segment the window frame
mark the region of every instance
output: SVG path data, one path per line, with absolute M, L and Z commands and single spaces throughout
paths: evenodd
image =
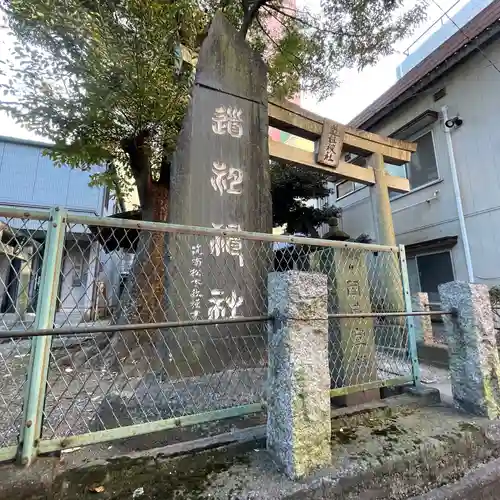
M 398 193 L 394 196 L 389 198 L 391 202 L 414 192 L 425 188 L 434 184 L 442 181 L 436 147 L 434 124 L 432 124 L 412 136 L 408 140 L 411 142 L 415 142 L 427 134 L 431 134 L 431 141 L 435 159 L 437 178 L 422 185 L 416 187 L 405 193 Z M 368 186 L 362 184 L 358 188 L 354 187 L 357 183 L 348 179 L 343 180 L 335 183 L 335 191 L 336 201 L 341 200 L 362 189 Z M 338 196 L 338 186 L 339 186 L 348 182 L 353 182 L 353 189 L 347 193 L 341 196 Z M 408 166 L 410 162 L 404 163 L 406 177 L 405 178 L 409 180 L 408 175 Z
M 335 191 L 336 201 L 338 201 L 345 198 L 358 191 L 359 191 L 367 186 L 348 179 L 343 180 L 335 183 Z M 338 194 L 338 186 L 339 186 L 348 182 L 351 182 L 353 185 L 353 189 L 347 193 L 339 197 Z M 357 187 L 356 188 L 356 184 L 361 184 Z
M 391 202 L 395 200 L 399 199 L 412 193 L 442 181 L 439 164 L 438 157 L 436 152 L 435 132 L 431 124 L 430 128 L 426 128 L 416 134 L 409 139 L 407 139 L 411 142 L 415 142 L 427 134 L 431 133 L 431 140 L 434 153 L 435 161 L 436 166 L 437 178 L 433 180 L 421 185 L 411 189 L 407 192 L 398 194 L 390 198 Z M 408 162 L 404 165 L 405 167 L 406 178 L 409 182 L 408 173 L 408 166 L 410 162 Z
M 421 257 L 435 255 L 439 254 L 448 253 L 449 255 L 453 276 L 454 279 L 456 279 L 456 273 L 455 266 L 452 249 L 444 249 L 440 250 L 425 252 L 425 251 L 412 256 L 407 259 L 415 259 L 417 271 L 417 275 L 419 288 L 419 292 L 422 292 L 421 286 L 420 275 L 420 271 L 419 267 L 418 258 Z

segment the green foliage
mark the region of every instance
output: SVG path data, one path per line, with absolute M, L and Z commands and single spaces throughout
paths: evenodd
M 307 200 L 319 198 L 327 198 L 332 192 L 327 183 L 329 178 L 321 173 L 307 170 L 300 167 L 289 165 L 283 165 L 272 162 L 270 166 L 272 190 L 273 214 L 273 224 L 277 227 L 285 225 L 285 230 L 289 233 L 300 233 L 312 236 L 317 236 L 316 228 L 320 225 L 327 222 L 331 217 L 340 215 L 340 210 L 336 207 L 327 205 L 320 209 L 306 205 Z
M 107 164 L 108 172 L 93 178 L 93 182 L 116 187 L 124 194 L 134 186 L 117 179 L 116 172 L 123 170 L 138 185 L 141 204 L 147 201 L 147 186 L 168 176 L 168 165 L 188 105 L 193 71 L 183 63 L 180 54 L 181 44 L 194 52 L 198 49 L 215 11 L 221 9 L 266 61 L 269 67 L 269 91 L 277 97 L 290 97 L 300 90 L 315 92 L 318 97 L 326 97 L 335 90 L 337 70 L 346 67 L 364 67 L 391 52 L 395 41 L 412 30 L 424 17 L 424 0 L 417 0 L 412 8 L 404 11 L 401 0 L 322 0 L 318 13 L 307 10 L 295 11 L 279 0 L 0 0 L 0 6 L 16 39 L 11 56 L 1 75 L 0 86 L 5 97 L 0 106 L 26 128 L 53 141 L 56 146 L 48 153 L 55 161 L 86 170 L 93 164 Z M 301 220 L 307 215 L 314 222 L 322 217 L 296 201 L 307 197 L 308 191 L 295 184 L 294 193 L 281 189 L 281 195 L 289 198 L 285 206 Z M 275 223 L 292 221 L 280 211 Z M 289 185 L 290 178 L 288 174 L 274 178 Z M 319 186 L 314 179 L 306 187 Z
M 54 160 L 87 170 L 92 165 L 118 163 L 129 167 L 129 159 L 123 147 L 123 141 L 149 130 L 152 176 L 158 176 L 163 151 L 173 152 L 177 135 L 189 100 L 192 72 L 182 70 L 177 49 L 180 43 L 194 46 L 207 21 L 194 2 L 183 0 L 169 3 L 161 0 L 135 1 L 105 0 L 48 0 L 29 2 L 14 0 L 3 3 L 10 26 L 16 37 L 10 69 L 12 80 L 3 84 L 4 93 L 9 97 L 2 107 L 27 128 L 56 142 L 50 154 Z M 112 169 L 98 180 L 110 184 L 115 173 Z
M 490 288 L 489 293 L 491 302 L 493 307 L 498 307 L 500 304 L 500 286 L 496 285 Z

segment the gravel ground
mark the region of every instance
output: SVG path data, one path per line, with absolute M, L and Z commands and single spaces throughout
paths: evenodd
M 23 392 L 29 360 L 30 341 L 10 341 L 0 343 L 0 413 L 2 417 L 0 420 L 0 447 L 13 445 L 17 444 L 17 438 L 22 416 Z
M 432 322 L 433 338 L 434 342 L 438 344 L 447 345 L 447 335 L 445 327 L 443 323 L 441 322 Z
M 65 366 L 58 366 L 52 357 L 49 375 L 43 432 L 44 439 L 80 434 L 102 429 L 157 420 L 258 402 L 262 401 L 266 372 L 265 368 L 234 370 L 178 380 L 162 380 L 151 373 L 141 378 L 134 366 L 130 366 L 129 375 L 85 365 L 77 369 Z M 29 361 L 29 341 L 24 340 L 0 343 L 0 411 L 8 417 L 0 419 L 0 446 L 16 445 L 22 413 L 23 386 Z M 377 353 L 377 373 L 379 378 L 384 379 L 411 374 L 411 366 L 406 357 L 405 350 L 398 350 L 398 357 L 381 351 Z M 432 382 L 436 377 L 430 368 L 422 367 L 423 382 Z

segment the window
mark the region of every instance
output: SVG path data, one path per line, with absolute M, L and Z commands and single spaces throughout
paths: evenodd
M 385 164 L 385 170 L 390 175 L 408 178 L 410 185 L 410 191 L 439 179 L 432 132 L 430 131 L 413 140 L 417 145 L 417 151 L 413 154 L 409 163 L 402 165 Z M 336 183 L 336 198 L 340 199 L 362 188 L 365 185 L 347 180 Z M 390 192 L 390 198 L 401 196 L 399 192 Z
M 402 165 L 394 165 L 385 163 L 385 169 L 386 173 L 392 176 L 404 177 L 405 178 L 407 177 L 406 164 Z
M 414 140 L 417 145 L 417 151 L 412 154 L 411 162 L 400 166 L 386 164 L 386 171 L 391 175 L 396 175 L 402 177 L 408 178 L 410 183 L 410 189 L 412 190 L 425 185 L 439 178 L 432 134 L 430 131 Z M 397 196 L 400 194 L 392 192 L 391 197 Z
M 428 132 L 415 141 L 417 144 L 417 150 L 414 154 L 413 152 L 411 161 L 406 168 L 411 189 L 414 189 L 421 186 L 438 179 L 438 173 L 433 140 L 431 132 Z
M 336 198 L 338 199 L 343 197 L 360 189 L 364 186 L 363 184 L 347 180 L 348 181 L 343 181 L 335 185 L 336 193 Z
M 446 251 L 432 254 L 421 255 L 408 259 L 408 272 L 411 292 L 415 293 L 420 291 L 428 293 L 430 302 L 439 302 L 438 285 L 454 280 L 454 275 L 450 252 Z

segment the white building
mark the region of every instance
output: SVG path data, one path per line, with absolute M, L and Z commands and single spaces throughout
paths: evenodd
M 394 85 L 354 119 L 350 125 L 391 137 L 416 141 L 419 147 L 410 164 L 400 167 L 388 165 L 386 169 L 393 174 L 409 177 L 411 192 L 401 195 L 393 194 L 391 203 L 397 242 L 406 245 L 412 291 L 428 291 L 432 300 L 437 299 L 437 284 L 453 280 L 467 280 L 490 285 L 500 284 L 500 5 L 500 0 L 491 1 L 479 0 L 484 8 L 477 13 L 478 2 L 472 2 L 458 13 L 450 31 L 450 21 L 432 36 L 397 72 L 403 76 Z M 346 180 L 337 184 L 333 202 L 343 208 L 342 229 L 351 234 L 367 233 L 377 240 L 375 216 L 368 188 Z M 448 36 L 444 42 L 442 29 Z
M 99 170 L 100 166 L 88 172 L 66 167 L 57 167 L 43 152 L 49 145 L 36 142 L 0 137 L 0 213 L 3 206 L 46 210 L 56 206 L 66 208 L 70 213 L 95 216 L 107 216 L 114 208 L 104 187 L 89 187 L 90 175 Z M 0 214 L 0 325 L 15 322 L 19 315 L 34 313 L 36 308 L 46 229 L 40 222 L 5 217 Z M 72 315 L 80 319 L 84 312 L 92 308 L 97 298 L 97 288 L 94 283 L 104 274 L 107 279 L 119 280 L 119 276 L 112 276 L 110 270 L 103 274 L 101 267 L 100 246 L 84 226 L 76 226 L 67 231 L 59 286 L 57 308 L 62 322 Z M 107 289 L 114 288 L 116 283 L 107 283 Z

